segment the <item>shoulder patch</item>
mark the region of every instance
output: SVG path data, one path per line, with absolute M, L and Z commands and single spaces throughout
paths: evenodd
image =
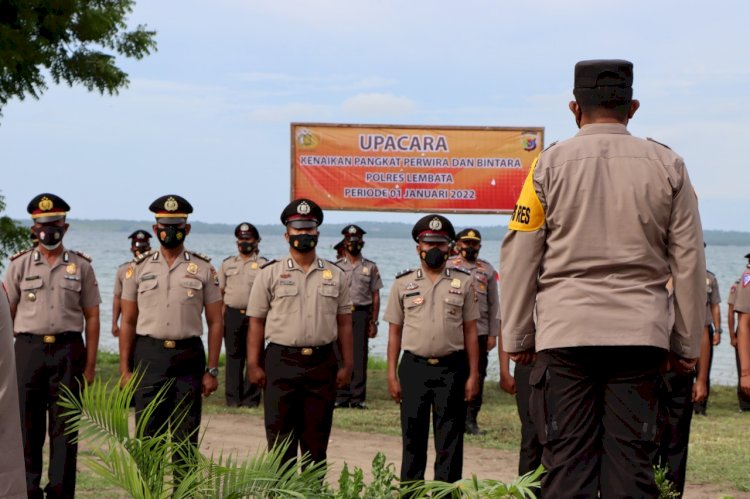
M 81 257 L 89 262 L 91 262 L 92 261 L 92 257 L 80 251 L 74 250 L 69 250 L 73 253 Z
M 409 274 L 413 272 L 413 269 L 405 269 L 395 275 L 396 280 L 397 279 Z
M 365 262 L 375 265 L 375 262 L 373 261 L 363 257 L 362 260 Z
M 189 251 L 190 254 L 199 258 L 207 262 L 211 262 L 211 258 L 204 254 L 197 252 L 193 251 Z
M 558 142 L 559 141 L 554 141 L 541 152 L 543 152 L 551 148 L 557 144 Z
M 664 144 L 653 139 L 654 138 L 647 137 L 646 140 L 647 140 L 654 143 L 659 144 L 659 145 L 668 149 L 670 150 L 672 149 L 668 146 Z
M 273 259 L 268 261 L 259 267 L 262 269 L 265 268 L 275 263 L 278 263 L 279 261 L 280 260 Z
M 524 183 L 508 225 L 508 230 L 527 232 L 532 232 L 541 228 L 545 222 L 545 215 L 544 210 L 534 188 L 533 175 L 540 156 L 537 156 L 531 167 Z
M 222 261 L 226 261 L 232 259 L 234 256 L 235 255 L 231 255 L 227 257 L 222 260 Z
M 10 261 L 12 261 L 29 252 L 32 251 L 33 247 L 31 247 L 26 249 L 25 249 L 16 253 L 9 258 Z
M 459 266 L 453 266 L 455 267 L 451 267 L 451 269 L 470 276 L 471 275 L 471 271 L 469 271 L 469 270 Z

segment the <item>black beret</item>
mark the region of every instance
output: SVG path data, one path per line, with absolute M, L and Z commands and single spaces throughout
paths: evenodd
M 455 238 L 455 231 L 451 222 L 445 217 L 435 214 L 431 214 L 423 217 L 414 225 L 412 232 L 413 239 L 418 242 L 421 240 L 427 242 L 452 242 Z
M 155 214 L 157 222 L 168 225 L 185 223 L 189 214 L 193 213 L 193 206 L 184 198 L 175 194 L 168 194 L 158 198 L 149 206 L 149 210 Z
M 575 67 L 574 74 L 574 89 L 587 89 L 599 87 L 615 87 L 628 88 L 632 87 L 633 79 L 633 64 L 627 60 L 587 60 L 578 62 Z
M 61 198 L 55 194 L 47 193 L 43 193 L 32 198 L 27 207 L 27 211 L 35 222 L 44 223 L 53 222 L 65 218 L 66 214 L 70 210 L 70 206 Z
M 283 225 L 292 224 L 292 227 L 300 229 L 305 228 L 317 227 L 323 223 L 323 211 L 314 201 L 303 198 L 293 200 L 287 205 L 282 212 L 280 218 Z
M 237 239 L 254 239 L 259 240 L 260 238 L 259 233 L 256 227 L 252 224 L 248 222 L 241 222 L 235 229 L 234 234 Z
M 481 233 L 477 230 L 472 228 L 468 228 L 463 230 L 456 234 L 456 240 L 472 240 L 481 241 Z
M 351 239 L 361 239 L 366 232 L 360 227 L 354 224 L 350 224 L 342 229 L 341 234 L 345 236 L 343 237 L 348 240 Z
M 150 233 L 144 230 L 136 230 L 127 237 L 132 240 L 132 244 L 136 246 L 140 246 L 142 247 L 150 245 L 149 240 L 152 237 Z

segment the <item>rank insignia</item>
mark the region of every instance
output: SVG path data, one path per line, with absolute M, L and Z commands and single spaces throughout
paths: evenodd
M 408 290 L 413 290 L 418 288 L 418 284 L 415 282 L 412 282 L 408 283 L 405 289 Z
M 454 294 L 461 295 L 462 293 L 463 292 L 459 289 L 449 289 L 449 293 Z
M 424 297 L 420 296 L 417 297 L 413 299 L 413 304 L 418 305 L 422 304 L 424 301 Z
M 257 262 L 253 262 L 251 265 L 251 269 L 255 270 L 259 268 L 259 266 Z
M 198 271 L 198 266 L 196 263 L 192 262 L 188 264 L 187 269 L 186 269 L 188 273 L 192 275 L 196 275 Z
M 281 279 L 287 279 L 291 277 L 291 274 L 287 273 L 283 273 L 278 277 Z
M 333 278 L 333 275 L 331 271 L 327 269 L 323 271 L 323 276 L 322 274 L 323 279 L 330 280 Z
M 461 287 L 461 283 L 460 279 L 456 278 L 453 278 L 450 284 L 452 288 L 456 288 L 457 289 Z
M 77 267 L 75 263 L 71 263 L 66 266 L 66 272 L 71 275 L 76 273 Z

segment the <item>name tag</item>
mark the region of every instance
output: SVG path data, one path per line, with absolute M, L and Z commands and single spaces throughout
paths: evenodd
M 63 277 L 67 280 L 79 281 L 81 279 L 79 276 L 75 275 L 66 275 Z
M 154 274 L 146 274 L 148 275 L 141 276 L 140 280 L 143 281 L 147 280 L 156 279 L 157 276 Z

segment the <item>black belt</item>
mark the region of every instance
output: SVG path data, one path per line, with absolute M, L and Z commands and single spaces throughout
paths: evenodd
M 82 336 L 81 332 L 70 331 L 68 332 L 57 333 L 50 335 L 41 335 L 29 333 L 18 333 L 17 336 L 18 336 L 31 341 L 38 341 L 46 344 L 65 343 L 69 343 L 75 341 L 82 340 Z
M 414 354 L 409 351 L 405 351 L 404 354 L 410 356 L 415 362 L 432 366 L 454 366 L 466 361 L 465 351 L 461 350 L 441 357 L 425 357 Z
M 146 341 L 153 344 L 157 344 L 166 349 L 188 349 L 193 347 L 197 344 L 203 345 L 202 344 L 200 337 L 192 337 L 190 338 L 173 340 L 169 339 L 160 339 L 145 335 L 136 335 L 138 340 Z
M 235 311 L 243 315 L 247 314 L 246 313 L 246 309 L 239 309 L 232 307 L 227 306 L 226 308 L 229 310 Z
M 289 354 L 295 355 L 299 355 L 307 357 L 331 352 L 333 348 L 333 342 L 325 345 L 305 347 L 289 346 L 282 345 L 274 343 L 269 343 L 267 347 L 273 347 Z
M 372 307 L 372 304 L 368 305 L 354 305 L 352 306 L 352 310 L 357 312 L 362 311 L 371 311 Z

